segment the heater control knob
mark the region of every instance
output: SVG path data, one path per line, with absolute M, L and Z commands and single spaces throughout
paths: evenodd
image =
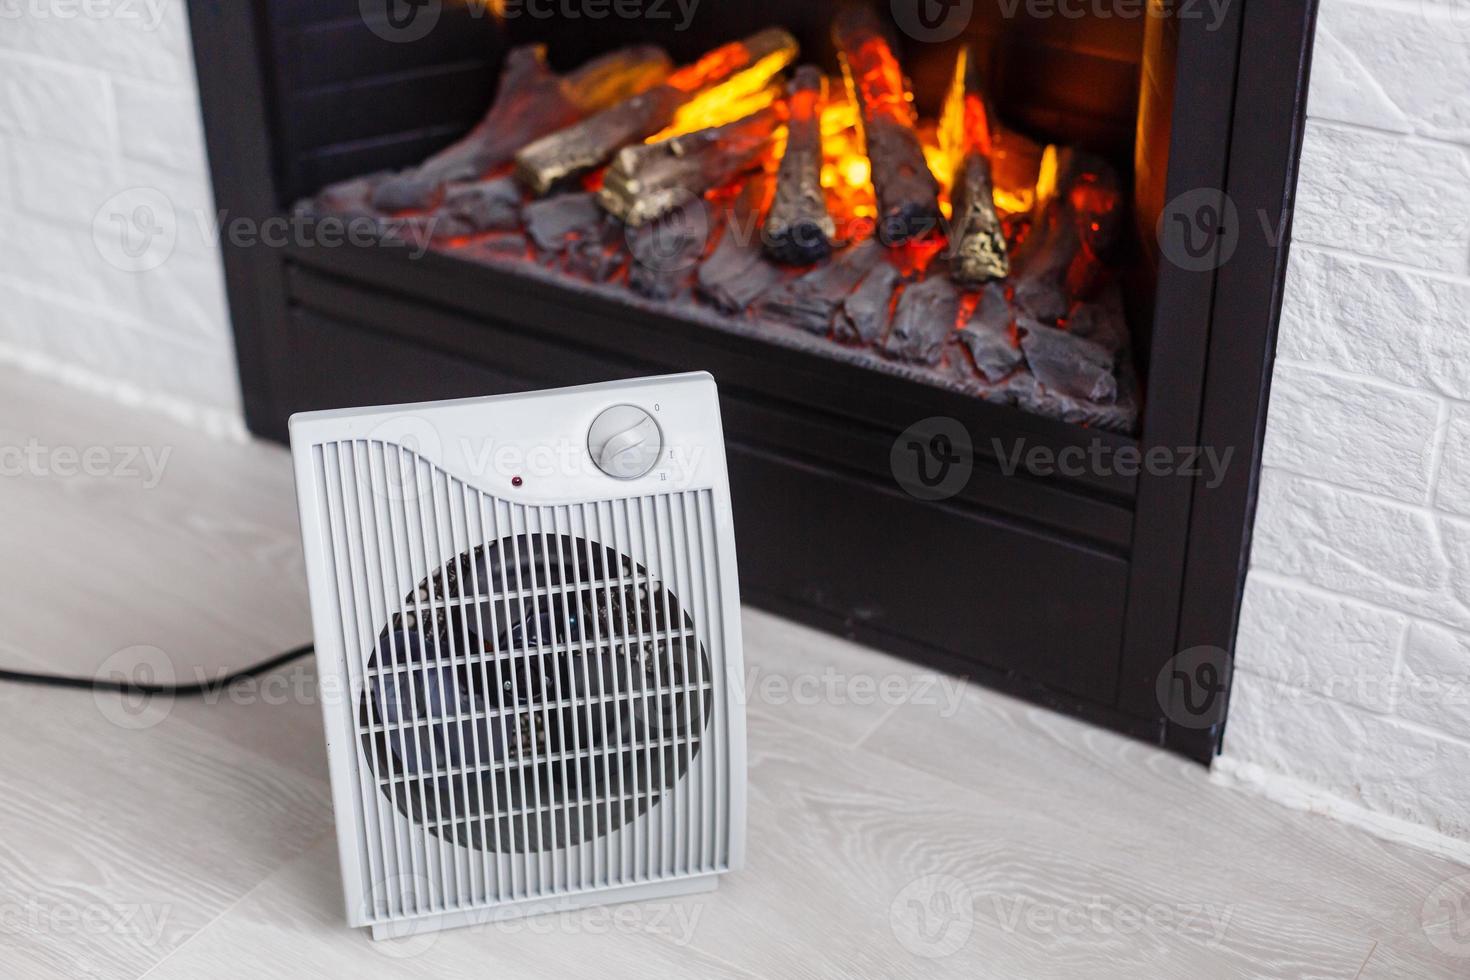
M 595 463 L 601 471 L 614 478 L 628 480 L 641 477 L 654 467 L 662 451 L 663 443 L 661 431 L 651 415 L 640 407 L 625 404 L 611 407 L 605 410 L 594 420 L 588 434 L 588 450 Z

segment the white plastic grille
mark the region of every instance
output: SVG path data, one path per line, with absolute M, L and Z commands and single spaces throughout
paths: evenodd
M 443 472 L 408 449 L 377 440 L 320 444 L 312 450 L 343 643 L 348 730 L 357 733 L 357 815 L 366 922 L 377 922 L 712 873 L 729 867 L 729 756 L 723 636 L 711 493 L 701 490 L 564 505 L 528 506 L 497 499 Z

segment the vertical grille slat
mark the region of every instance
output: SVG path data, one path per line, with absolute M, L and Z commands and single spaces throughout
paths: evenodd
M 428 794 L 438 819 L 448 808 L 452 826 L 455 806 L 453 749 L 457 726 L 452 714 L 458 702 L 445 688 L 443 677 L 450 640 L 440 623 L 435 594 L 443 590 L 442 570 L 436 502 L 433 493 L 433 469 L 415 455 L 410 460 L 417 491 L 415 497 L 419 516 L 419 541 L 429 595 L 420 598 L 425 612 L 419 623 L 432 650 L 432 658 L 419 679 L 425 698 L 439 706 L 439 724 L 420 730 L 427 732 L 432 778 Z M 457 856 L 437 837 L 434 846 L 442 873 L 441 909 L 450 910 L 458 908 L 459 872 Z
M 464 761 L 471 758 L 465 751 L 465 714 L 459 686 L 456 681 L 452 698 L 444 691 L 442 703 L 451 707 L 453 726 L 445 745 L 445 754 L 451 756 L 456 748 L 461 761 L 459 779 L 461 793 L 456 795 L 453 774 L 446 776 L 442 785 L 448 790 L 440 795 L 448 798 L 451 826 L 458 829 L 460 822 L 458 809 L 461 798 L 468 804 L 469 797 L 468 778 Z M 431 466 L 425 464 L 427 470 L 429 510 L 436 555 L 430 566 L 438 577 L 439 589 L 447 597 L 457 579 L 450 577 L 449 568 L 460 552 L 460 545 L 454 540 L 451 522 L 449 548 L 445 548 L 444 533 L 446 515 L 440 513 L 441 500 L 439 493 L 440 474 Z M 473 895 L 467 896 L 467 879 L 472 874 L 468 867 L 467 855 L 462 848 L 452 848 L 449 853 L 453 866 L 453 907 L 461 909 L 474 902 Z M 442 691 L 447 661 L 450 666 L 459 661 L 460 653 L 452 620 L 436 631 L 437 636 L 443 636 L 445 644 L 436 644 L 435 668 Z
M 715 750 L 708 755 L 712 786 L 711 837 L 712 851 L 709 870 L 723 869 L 728 799 L 728 790 L 724 782 L 729 766 L 726 721 L 727 707 L 722 699 L 714 699 L 712 704 L 711 747 Z M 719 615 L 722 607 L 718 577 L 714 572 L 718 567 L 712 545 L 715 535 L 712 502 L 708 494 L 700 494 L 698 498 L 701 517 L 700 543 L 705 585 L 705 600 L 708 605 L 706 620 L 712 620 Z M 713 652 L 714 669 L 723 673 L 728 666 L 724 656 L 722 632 L 718 630 L 707 630 Z M 717 679 L 722 687 L 728 687 L 729 679 L 723 676 Z
M 585 611 L 581 604 L 582 582 L 580 563 L 575 555 L 576 541 L 570 508 L 558 505 L 553 511 L 552 529 L 559 546 L 567 541 L 574 552 L 571 568 L 575 599 L 563 599 L 566 604 L 576 603 L 576 641 L 586 648 L 586 622 Z M 586 789 L 583 776 L 584 766 L 580 758 L 573 763 L 574 783 L 567 789 L 570 795 L 569 806 L 576 805 L 576 853 L 577 871 L 576 890 L 588 888 L 587 860 L 595 850 L 586 844 L 588 837 L 585 819 L 586 811 Z M 572 729 L 572 744 L 579 747 L 592 745 L 592 730 L 590 709 L 592 698 L 586 659 L 583 655 L 578 666 L 569 672 L 570 682 L 575 692 L 580 672 L 582 697 L 581 712 L 574 707 L 569 713 Z M 593 756 L 589 751 L 587 766 L 594 766 Z M 565 700 L 559 697 L 558 705 Z M 566 528 L 562 528 L 564 516 Z M 584 714 L 586 725 L 582 724 Z M 569 826 L 568 837 L 572 834 Z
M 498 812 L 498 801 L 494 794 L 494 776 L 489 779 L 480 776 L 474 780 L 475 798 L 479 816 L 466 830 L 472 836 L 477 833 L 481 842 L 488 840 L 487 813 Z M 479 602 L 472 606 L 477 627 L 472 633 L 470 615 L 460 617 L 461 637 L 466 656 L 473 654 L 478 663 L 470 669 L 479 673 L 481 689 L 485 689 L 486 675 L 486 658 L 478 638 L 484 635 Z M 497 853 L 486 846 L 480 846 L 480 875 L 477 884 L 480 904 L 498 900 L 500 892 L 498 863 L 492 863 L 491 855 Z M 472 529 L 465 488 L 460 487 L 457 495 L 446 478 L 446 489 L 452 521 L 457 512 L 463 533 L 457 537 L 468 549 L 477 537 Z M 455 555 L 456 581 L 460 584 L 459 593 L 463 593 L 465 583 L 469 583 L 472 595 L 480 596 L 479 578 L 473 557 L 461 551 Z M 482 739 L 480 723 L 470 726 L 475 760 L 493 759 L 493 747 L 486 743 L 490 737 L 488 727 Z M 487 782 L 490 787 L 487 801 Z M 456 512 L 455 499 L 459 504 Z
M 566 745 L 561 727 L 561 711 L 553 719 L 550 705 L 561 701 L 558 693 L 553 701 L 553 682 L 559 672 L 556 635 L 560 625 L 549 598 L 546 614 L 542 612 L 537 581 L 551 587 L 550 554 L 547 550 L 543 508 L 526 508 L 526 531 L 529 548 L 528 560 L 533 594 L 538 596 L 533 601 L 532 614 L 536 623 L 535 670 L 541 713 L 541 738 L 545 739 L 547 761 L 552 762 L 554 756 L 561 756 L 559 763 L 564 787 L 566 780 L 566 761 L 564 753 L 551 751 L 551 740 L 555 734 L 559 745 Z M 561 809 L 553 780 L 553 766 L 537 767 L 539 785 L 543 781 L 548 810 L 538 823 L 537 849 L 546 859 L 550 871 L 546 891 L 554 895 L 563 890 L 566 858 L 560 847 L 548 846 L 548 834 L 555 841 L 557 819 Z M 542 545 L 538 562 L 535 545 L 538 534 Z M 548 627 L 545 631 L 539 628 L 544 616 Z M 548 672 L 554 679 L 548 682 Z M 547 658 L 548 646 L 552 655 Z
M 346 653 L 338 681 L 351 695 L 341 709 L 357 748 L 354 797 L 366 919 L 376 924 L 697 876 L 719 869 L 728 857 L 727 797 L 718 782 L 729 771 L 723 636 L 711 490 L 692 490 L 576 502 L 522 505 L 469 485 L 404 445 L 358 436 L 311 447 L 329 586 L 335 599 L 333 631 Z
M 534 709 L 521 712 L 522 694 L 528 699 L 532 697 L 531 684 L 530 655 L 525 645 L 512 643 L 511 679 L 513 696 L 518 709 L 514 715 L 516 726 L 514 743 L 517 754 L 529 750 L 531 766 L 520 768 L 524 795 L 525 778 L 529 774 L 530 790 L 529 797 L 523 795 L 523 807 L 528 799 L 534 821 L 528 816 L 523 850 L 527 857 L 527 873 L 528 889 L 533 888 L 535 894 L 544 894 L 546 877 L 543 869 L 544 851 L 541 842 L 542 804 L 539 773 L 541 761 L 536 733 L 537 720 Z M 507 602 L 506 623 L 525 623 L 527 619 L 525 589 L 533 587 L 528 583 L 526 567 L 522 559 L 521 546 L 522 536 L 527 530 L 523 510 L 513 504 L 508 506 L 515 582 L 506 586 L 517 590 L 513 607 Z
M 496 606 L 492 600 L 483 604 L 483 611 L 490 613 L 491 625 L 488 636 L 493 654 L 494 674 L 494 690 L 498 704 L 506 687 L 505 668 L 502 650 L 499 641 L 500 632 Z M 526 893 L 526 880 L 523 872 L 519 892 L 516 883 L 516 862 L 508 856 L 505 860 L 509 882 L 509 897 L 513 899 Z M 499 783 L 501 799 L 505 801 L 505 812 L 510 813 L 513 796 L 510 771 L 508 767 L 499 777 L 492 775 L 492 779 Z M 490 530 L 482 536 L 482 541 L 499 540 L 498 504 L 491 500 L 490 505 Z M 510 851 L 514 832 L 510 819 L 503 821 L 496 817 L 497 840 L 501 837 L 503 827 L 505 848 Z M 501 712 L 497 718 L 502 747 L 510 745 L 509 728 L 505 712 Z M 477 490 L 475 494 L 483 530 L 487 504 L 484 494 Z M 493 575 L 493 566 L 488 557 L 483 563 L 487 580 Z M 502 588 L 506 584 L 503 560 L 501 564 Z M 485 587 L 485 593 L 493 592 L 488 581 Z M 482 606 L 476 603 L 477 612 Z M 477 587 L 476 595 L 482 594 Z
M 350 550 L 343 505 L 345 498 L 341 480 L 340 465 L 328 466 L 326 448 L 318 447 L 314 460 L 323 490 L 323 508 L 331 546 L 328 550 L 333 580 L 336 586 L 338 611 L 338 626 L 345 646 L 357 644 L 359 635 L 355 598 L 352 594 L 350 576 L 345 583 L 341 573 L 343 556 Z M 369 875 L 369 893 L 363 898 L 375 918 L 378 914 L 378 898 L 382 888 L 377 883 L 383 880 L 382 864 L 372 861 L 373 851 L 364 834 L 359 843 Z M 378 797 L 374 788 L 365 788 L 359 780 L 358 796 L 364 820 L 370 809 L 367 796 Z M 350 698 L 344 708 L 351 713 L 352 705 Z M 352 671 L 349 666 L 348 690 L 350 690 Z M 339 462 L 339 456 L 334 455 L 333 462 Z
M 627 720 L 628 733 L 625 740 L 623 712 L 614 710 L 612 714 L 614 725 L 615 790 L 610 787 L 610 797 L 617 802 L 618 813 L 615 836 L 618 852 L 616 883 L 631 881 L 635 872 L 636 848 L 630 839 L 631 831 L 626 814 L 626 797 L 629 787 L 629 772 L 634 771 L 635 755 L 624 748 L 633 742 L 632 719 Z M 619 530 L 616 502 L 607 502 L 607 529 L 616 559 L 616 592 L 609 588 L 608 601 L 609 629 L 625 641 L 630 634 L 627 606 L 619 597 L 626 595 L 626 583 L 622 555 L 626 554 Z M 630 688 L 626 657 L 617 657 L 610 667 L 614 685 L 625 692 Z M 600 537 L 599 541 L 608 541 L 609 537 Z
M 694 845 L 697 827 L 694 788 L 698 777 L 697 769 L 692 763 L 692 741 L 700 711 L 698 699 L 702 699 L 702 680 L 698 671 L 698 640 L 695 645 L 695 656 L 691 664 L 687 642 L 680 637 L 681 665 L 687 691 L 683 700 L 685 743 L 685 763 L 683 822 L 684 843 L 679 868 L 682 873 L 691 873 L 695 870 Z M 687 607 L 688 597 L 693 595 L 693 568 L 690 555 L 692 548 L 688 532 L 687 511 L 689 494 L 681 493 L 675 496 L 678 506 L 678 520 L 670 523 L 679 535 L 681 561 L 676 563 L 679 574 L 679 594 L 685 597 L 684 617 L 693 622 L 693 611 Z
M 519 851 L 521 859 L 523 897 L 530 897 L 535 894 L 533 881 L 539 882 L 539 875 L 532 874 L 530 818 L 526 811 L 526 805 L 531 796 L 527 793 L 525 767 L 517 767 L 516 771 L 521 813 L 521 834 Z M 502 698 L 508 682 L 513 704 L 521 704 L 518 678 L 520 670 L 516 662 L 516 650 L 503 650 L 497 635 L 497 662 L 502 651 L 510 655 L 501 683 L 500 694 Z M 524 587 L 519 571 L 519 549 L 516 545 L 517 576 L 514 583 L 510 581 L 504 548 L 499 550 L 502 588 L 519 594 Z M 511 716 L 513 720 L 512 740 L 506 743 L 505 751 L 508 755 L 514 746 L 518 748 L 521 743 L 522 715 L 518 712 Z M 502 620 L 508 631 L 514 619 L 510 598 L 505 598 L 502 608 Z M 511 509 L 507 504 L 505 522 L 512 541 L 518 541 L 514 536 L 517 532 Z M 499 501 L 493 501 L 498 526 L 500 522 L 501 505 Z M 524 599 L 517 599 L 522 605 L 522 615 Z
M 705 866 L 710 872 L 720 867 L 720 825 L 725 817 L 723 810 L 725 791 L 719 780 L 728 763 L 725 759 L 726 745 L 720 728 L 725 722 L 725 706 L 715 699 L 711 713 L 710 748 L 714 749 L 707 757 L 706 766 L 710 772 L 710 806 L 708 811 L 710 823 L 710 851 Z M 706 621 L 720 606 L 717 566 L 712 565 L 708 542 L 714 541 L 714 515 L 710 509 L 710 500 L 703 493 L 696 498 L 700 515 L 700 566 L 704 573 L 704 601 L 706 605 Z M 725 670 L 725 649 L 716 642 L 711 642 L 710 660 L 717 680 Z M 708 626 L 705 635 L 710 636 Z
M 650 719 L 644 702 L 638 698 L 642 676 L 642 659 L 645 653 L 649 630 L 645 629 L 643 592 L 648 586 L 639 583 L 634 573 L 630 592 L 625 593 L 624 602 L 632 606 L 636 641 L 631 654 L 624 658 L 627 663 L 629 702 L 633 715 L 631 723 L 633 737 L 634 793 L 641 796 L 652 784 L 651 775 L 652 761 Z M 641 505 L 639 499 L 620 501 L 625 531 L 624 548 L 619 551 L 637 561 L 641 554 L 646 567 L 647 558 L 635 536 L 642 537 Z M 633 877 L 635 881 L 647 880 L 650 862 L 651 819 L 636 820 L 632 826 L 634 849 Z M 642 715 L 642 732 L 640 738 L 638 717 Z M 635 797 L 635 813 L 641 809 Z M 638 516 L 635 530 L 634 513 Z
M 717 779 L 717 768 L 711 761 L 718 752 L 718 731 L 711 732 L 712 751 L 704 751 L 700 762 L 701 784 L 700 818 L 701 822 L 701 846 L 700 871 L 709 872 L 714 866 L 715 833 L 712 826 L 716 818 L 714 808 L 717 804 L 717 787 L 711 784 Z M 694 604 L 699 613 L 700 632 L 706 636 L 711 613 L 709 571 L 707 561 L 701 560 L 699 570 L 699 580 Z M 694 499 L 694 513 L 696 521 L 695 541 L 702 559 L 708 558 L 704 551 L 705 533 L 705 509 L 703 497 L 696 495 Z M 716 704 L 713 727 L 718 727 L 718 708 Z
M 401 622 L 406 615 L 399 586 L 403 579 L 398 570 L 398 544 L 393 518 L 395 508 L 388 492 L 389 481 L 386 450 L 381 443 L 368 442 L 366 448 L 369 484 L 368 489 L 374 501 L 375 535 L 381 573 L 384 620 L 390 620 L 395 605 Z M 408 816 L 402 813 L 394 800 L 390 800 L 394 815 L 392 827 L 399 871 L 398 886 L 403 914 L 423 912 L 419 883 L 423 880 L 423 868 L 419 861 Z M 365 714 L 373 726 L 371 743 L 374 755 L 382 757 L 391 777 L 397 775 L 396 757 L 389 746 L 393 736 L 387 723 L 378 719 L 377 705 L 366 705 Z M 396 634 L 390 624 L 388 648 L 394 663 L 399 656 Z M 384 550 L 382 533 L 386 526 L 389 546 Z M 364 697 L 371 697 L 373 693 L 364 683 Z M 403 744 L 400 728 L 396 738 Z
M 428 555 L 427 532 L 419 481 L 419 460 L 417 455 L 400 448 L 396 452 L 401 489 L 412 497 L 414 503 L 410 510 L 418 514 L 418 550 L 425 576 L 433 566 Z M 443 847 L 424 837 L 426 864 L 432 872 L 428 879 L 431 911 L 443 911 L 447 906 L 447 878 Z M 428 657 L 433 635 L 425 632 L 427 597 L 422 586 L 412 591 L 415 628 L 421 665 Z M 431 773 L 439 770 L 437 739 L 427 732 L 421 735 L 419 726 L 413 725 L 415 764 L 421 767 L 426 756 L 422 749 L 427 748 L 427 760 Z M 427 687 L 428 679 L 421 675 L 421 670 L 410 665 L 400 676 L 407 677 L 409 704 L 415 706 L 430 701 L 431 695 Z M 418 786 L 421 806 L 420 819 L 426 819 L 431 810 L 428 803 L 429 796 L 428 779 L 419 779 Z M 409 568 L 415 567 L 414 538 L 409 522 L 412 513 L 405 515 L 406 546 Z M 433 660 L 437 662 L 441 654 L 434 643 Z M 405 457 L 408 465 L 408 479 L 404 479 Z M 400 717 L 406 719 L 407 712 L 400 711 Z
M 612 785 L 611 742 L 605 735 L 612 727 L 608 724 L 606 703 L 597 705 L 598 730 L 602 733 L 600 757 L 602 777 L 601 789 L 593 795 L 593 820 L 601 820 L 604 827 L 612 827 L 612 808 L 607 799 L 608 789 Z M 590 575 L 596 573 L 596 567 L 593 563 L 593 537 L 595 532 L 600 538 L 601 519 L 595 522 L 596 532 L 587 517 L 587 503 L 580 504 L 583 527 L 583 550 Z M 612 833 L 599 834 L 602 855 L 601 876 L 594 875 L 595 883 L 606 886 L 612 882 Z M 604 608 L 607 600 L 606 583 L 608 578 L 605 568 L 598 578 L 598 586 L 594 593 L 594 608 Z M 603 657 L 596 658 L 595 670 L 599 693 L 608 691 Z M 594 642 L 600 649 L 603 639 L 600 615 L 591 616 Z M 597 848 L 594 844 L 594 873 L 596 869 Z M 593 504 L 593 514 L 597 517 L 599 505 Z
M 670 619 L 668 595 L 668 571 L 667 554 L 663 544 L 663 523 L 658 516 L 658 498 L 647 498 L 651 521 L 654 540 L 654 549 L 644 548 L 649 557 L 648 565 L 658 583 L 657 594 L 662 617 L 661 624 L 656 622 L 652 667 L 652 684 L 654 703 L 650 707 L 646 693 L 643 706 L 650 718 L 659 718 L 659 738 L 662 743 L 666 726 L 662 664 L 666 652 L 671 654 L 673 639 L 662 640 L 676 626 Z M 668 753 L 677 749 L 667 750 L 661 747 L 657 753 L 659 797 L 658 805 L 651 810 L 650 833 L 657 823 L 657 868 L 650 871 L 653 876 L 663 878 L 670 873 L 667 864 L 669 849 L 668 841 L 671 829 L 668 808 L 664 802 L 669 785 Z M 645 671 L 644 686 L 647 692 L 649 679 Z M 666 649 L 660 647 L 661 642 L 669 645 Z M 654 603 L 654 596 L 650 593 L 650 603 Z
M 351 498 L 355 503 L 364 578 L 362 595 L 366 597 L 366 613 L 371 624 L 386 620 L 388 615 L 386 604 L 381 602 L 384 591 L 376 500 L 372 492 L 370 469 L 365 489 L 363 471 L 371 461 L 366 452 L 360 461 L 358 454 L 358 444 L 354 441 L 345 444 L 351 467 L 353 490 Z M 397 808 L 389 804 L 373 785 L 359 779 L 359 791 L 374 799 L 373 814 L 380 860 L 374 872 L 371 905 L 377 915 L 378 892 L 383 891 L 389 917 L 401 913 L 404 883 L 399 816 Z M 367 716 L 372 743 L 376 752 L 378 725 L 370 711 Z M 360 676 L 354 676 L 348 690 L 366 689 L 367 683 L 359 671 L 353 671 Z M 392 836 L 393 850 L 388 845 L 389 832 Z M 393 908 L 395 892 L 399 908 Z M 349 661 L 349 668 L 358 666 L 355 661 Z M 391 831 L 385 829 L 384 823 L 391 825 Z M 385 809 L 388 815 L 386 822 L 383 816 Z M 375 554 L 378 558 L 376 564 L 372 559 Z

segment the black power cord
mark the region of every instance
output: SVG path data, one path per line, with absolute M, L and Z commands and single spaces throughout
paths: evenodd
M 201 696 L 221 691 L 239 680 L 253 678 L 314 652 L 314 644 L 305 644 L 225 676 L 192 684 L 160 684 L 101 678 L 95 678 L 6 670 L 0 670 L 0 681 L 33 685 L 97 691 L 113 691 L 126 694 L 170 695 L 184 697 Z

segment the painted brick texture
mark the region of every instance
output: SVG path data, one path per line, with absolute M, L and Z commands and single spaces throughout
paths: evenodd
M 215 223 L 184 0 L 97 0 L 83 5 L 65 0 L 29 0 L 0 6 L 0 207 L 7 232 L 0 239 L 0 345 L 8 356 L 35 360 L 115 382 L 155 400 L 219 419 L 238 420 L 239 400 L 218 249 L 204 230 Z M 118 247 L 138 248 L 143 227 L 167 228 L 172 245 L 131 262 Z M 163 206 L 139 213 L 136 206 L 158 200 L 138 197 L 138 187 L 162 193 Z
M 1458 3 L 1323 0 L 1319 16 L 1293 244 L 1267 428 L 1263 475 L 1223 759 L 1293 779 L 1363 810 L 1470 842 L 1470 97 L 1470 14 Z

